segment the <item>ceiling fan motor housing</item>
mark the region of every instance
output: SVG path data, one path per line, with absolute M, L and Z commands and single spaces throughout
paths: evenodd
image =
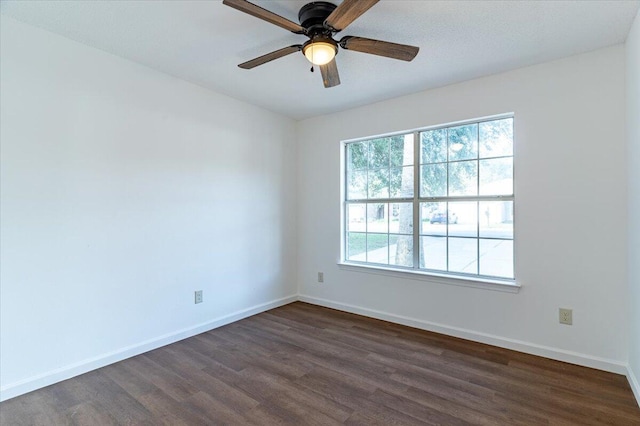
M 307 29 L 310 36 L 312 36 L 314 32 L 324 32 L 327 30 L 323 24 L 327 17 L 335 10 L 337 6 L 329 2 L 319 1 L 317 2 L 312 2 L 305 5 L 300 9 L 298 16 L 301 26 Z

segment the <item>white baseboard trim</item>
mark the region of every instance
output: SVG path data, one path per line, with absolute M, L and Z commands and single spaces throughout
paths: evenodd
M 473 341 L 513 350 L 556 360 L 624 375 L 628 375 L 630 371 L 626 364 L 613 360 L 596 357 L 565 350 L 497 336 L 493 335 L 431 322 L 361 307 L 299 294 L 298 300 L 305 302 L 374 318 L 447 335 Z
M 134 345 L 104 354 L 10 384 L 0 388 L 0 401 L 4 401 L 15 397 L 123 360 L 231 323 L 299 300 L 304 302 L 417 328 L 539 356 L 620 374 L 626 375 L 636 399 L 640 406 L 640 382 L 629 366 L 620 362 L 526 342 L 473 331 L 361 307 L 304 295 L 297 295 L 283 298 L 255 306 L 191 327 L 180 330 Z
M 198 325 L 173 332 L 143 342 L 138 344 L 123 348 L 69 365 L 4 386 L 0 390 L 0 401 L 4 401 L 9 399 L 85 373 L 140 354 L 228 324 L 265 311 L 294 302 L 299 299 L 294 295 L 251 307 Z
M 627 366 L 627 373 L 626 375 L 637 402 L 640 407 L 640 381 L 639 383 L 638 378 L 634 373 L 634 372 L 631 368 L 631 366 Z

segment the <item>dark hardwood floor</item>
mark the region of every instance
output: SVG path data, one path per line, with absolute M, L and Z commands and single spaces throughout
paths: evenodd
M 140 425 L 285 424 L 308 425 L 415 425 L 419 424 L 464 425 L 640 425 L 640 411 L 625 377 L 419 330 L 307 304 L 296 302 L 4 402 L 0 406 L 0 425 Z

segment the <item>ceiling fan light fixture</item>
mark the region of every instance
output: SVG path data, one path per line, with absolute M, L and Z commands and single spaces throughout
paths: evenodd
M 329 1 L 312 1 L 301 7 L 298 14 L 299 24 L 250 2 L 246 0 L 223 0 L 223 4 L 290 31 L 295 34 L 307 36 L 308 40 L 302 44 L 291 45 L 266 54 L 237 65 L 243 69 L 251 69 L 296 52 L 301 51 L 312 64 L 311 72 L 318 66 L 321 72 L 324 88 L 330 88 L 339 85 L 340 81 L 337 65 L 334 59 L 339 50 L 343 49 L 407 61 L 412 61 L 419 51 L 418 47 L 379 40 L 353 36 L 343 36 L 339 42 L 333 39 L 335 34 L 342 31 L 380 0 L 342 0 L 339 6 Z
M 336 45 L 326 41 L 312 41 L 311 43 L 307 44 L 303 47 L 303 52 L 306 58 L 313 64 L 318 66 L 327 64 L 333 60 L 337 52 L 337 47 Z

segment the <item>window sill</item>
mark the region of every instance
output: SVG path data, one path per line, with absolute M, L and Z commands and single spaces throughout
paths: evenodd
M 348 271 L 375 274 L 407 279 L 432 282 L 439 284 L 452 285 L 482 289 L 503 292 L 514 293 L 518 293 L 521 287 L 515 280 L 494 280 L 482 278 L 443 275 L 422 271 L 393 269 L 385 267 L 344 262 L 340 262 L 338 265 L 340 269 Z

